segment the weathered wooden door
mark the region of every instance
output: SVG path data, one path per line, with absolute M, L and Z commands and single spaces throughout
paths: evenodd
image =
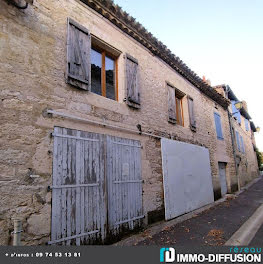
M 103 241 L 105 237 L 106 213 L 104 182 L 104 136 L 97 134 L 63 128 L 55 127 L 54 132 L 53 175 L 52 198 L 52 214 L 51 239 L 50 244 L 55 244 L 59 243 L 69 245 L 92 244 L 102 240 Z
M 226 176 L 226 163 L 220 162 L 218 163 L 219 169 L 219 174 L 221 189 L 221 194 L 223 198 L 224 196 L 227 192 Z
M 128 230 L 132 230 L 141 225 L 143 216 L 142 197 L 141 157 L 141 146 L 139 141 L 115 137 L 107 136 L 107 179 L 108 201 L 108 229 L 110 238 L 116 236 L 120 235 Z
M 141 153 L 140 142 L 132 140 L 63 128 L 55 127 L 54 132 L 53 178 L 52 195 L 52 222 L 51 239 L 50 244 L 60 244 L 73 245 L 101 243 L 111 241 L 112 237 L 121 235 L 124 231 L 131 230 L 141 225 L 143 216 L 142 205 Z

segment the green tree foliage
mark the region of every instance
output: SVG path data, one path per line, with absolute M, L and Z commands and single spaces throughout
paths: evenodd
M 257 147 L 256 149 L 256 152 L 258 164 L 258 166 L 260 170 L 263 170 L 263 156 L 262 152 L 259 151 Z

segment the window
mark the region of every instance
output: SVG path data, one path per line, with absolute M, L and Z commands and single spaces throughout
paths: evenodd
M 183 114 L 182 100 L 185 94 L 180 91 L 169 84 L 167 84 L 168 90 L 168 121 L 171 123 L 178 124 L 182 126 L 184 125 Z
M 224 139 L 223 136 L 221 122 L 221 118 L 219 114 L 215 112 L 214 115 L 215 124 L 216 128 L 217 138 L 222 140 Z
M 117 78 L 116 73 L 117 63 L 116 59 L 104 50 L 97 48 L 92 47 L 91 50 L 91 92 L 101 95 L 110 99 L 117 100 L 117 81 L 116 83 Z
M 176 114 L 177 124 L 178 124 L 182 126 L 184 125 L 183 118 L 182 102 L 182 97 L 177 95 L 177 93 L 175 93 L 175 97 L 176 109 Z
M 241 115 L 239 111 L 235 106 L 235 104 L 237 101 L 232 100 L 231 102 L 232 108 L 232 112 L 233 116 L 237 119 L 238 123 L 241 124 Z
M 118 100 L 118 90 L 117 73 L 118 75 L 117 59 L 121 52 L 94 36 L 90 34 L 86 28 L 69 18 L 68 19 L 68 27 L 67 50 L 67 83 L 82 89 L 91 91 L 97 94 L 114 100 Z
M 249 122 L 246 118 L 245 120 L 245 125 L 246 131 L 249 131 Z

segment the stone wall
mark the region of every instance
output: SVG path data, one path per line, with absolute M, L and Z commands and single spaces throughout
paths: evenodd
M 255 178 L 259 176 L 258 167 L 256 153 L 253 146 L 253 132 L 250 127 L 248 132 L 247 130 L 246 132 L 245 123 L 245 119 L 242 115 L 241 118 L 241 124 L 238 123 L 236 119 L 232 118 L 231 117 L 234 131 L 238 131 L 239 135 L 241 135 L 243 139 L 245 152 L 239 151 L 237 146 L 236 137 L 236 133 L 234 136 L 234 146 L 237 158 L 236 157 L 237 161 L 238 167 L 237 166 L 238 175 L 240 183 L 240 187 L 242 187 Z
M 36 0 L 26 10 L 19 10 L 3 1 L 0 2 L 0 79 L 0 106 L 2 110 L 0 114 L 0 191 L 1 195 L 0 206 L 0 243 L 4 245 L 11 244 L 12 219 L 18 217 L 23 221 L 22 243 L 26 245 L 43 244 L 50 239 L 50 226 L 51 192 L 48 192 L 48 186 L 52 184 L 52 162 L 53 140 L 50 134 L 55 126 L 64 127 L 140 140 L 142 145 L 143 204 L 147 222 L 162 219 L 164 210 L 160 140 L 110 129 L 64 118 L 49 118 L 41 113 L 48 108 L 85 118 L 133 129 L 140 123 L 143 130 L 182 141 L 208 147 L 210 155 L 214 190 L 216 194 L 220 188 L 218 174 L 218 161 L 227 162 L 227 183 L 229 191 L 236 182 L 234 160 L 227 113 L 223 108 L 204 95 L 200 91 L 148 50 L 81 2 L 73 0 Z M 67 16 L 88 28 L 90 32 L 122 52 L 118 60 L 119 99 L 115 101 L 73 87 L 65 83 L 66 57 Z M 189 127 L 189 120 L 187 98 L 183 98 L 184 126 L 174 125 L 167 122 L 168 115 L 166 81 L 194 99 L 197 131 L 193 133 Z M 123 56 L 126 52 L 139 60 L 141 94 L 141 110 L 130 109 L 123 100 L 125 96 L 124 66 L 125 60 Z M 217 140 L 214 119 L 214 110 L 221 115 L 224 140 Z

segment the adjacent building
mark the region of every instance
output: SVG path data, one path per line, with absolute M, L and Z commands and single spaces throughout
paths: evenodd
M 229 99 L 231 103 L 228 110 L 232 137 L 233 143 L 232 142 L 236 166 L 236 170 L 238 181 L 239 188 L 245 185 L 258 175 L 258 167 L 256 155 L 256 147 L 254 135 L 254 132 L 256 132 L 256 128 L 248 112 L 247 103 L 244 101 L 240 101 L 232 90 L 228 85 L 220 85 L 215 87 L 216 90 L 225 97 Z
M 111 243 L 130 231 L 139 229 L 151 223 L 164 219 L 168 220 L 212 202 L 228 193 L 234 192 L 258 175 L 258 170 L 254 150 L 253 127 L 249 121 L 249 116 L 245 107 L 240 111 L 241 123 L 231 109 L 231 101 L 237 101 L 233 93 L 224 86 L 215 89 L 201 79 L 165 46 L 132 17 L 111 1 L 93 0 L 37 0 L 25 5 L 20 1 L 0 1 L 0 66 L 1 83 L 0 96 L 1 115 L 0 188 L 0 229 L 1 245 L 12 244 L 13 219 L 20 218 L 23 224 L 22 243 L 26 245 L 39 244 L 61 244 L 70 245 Z

